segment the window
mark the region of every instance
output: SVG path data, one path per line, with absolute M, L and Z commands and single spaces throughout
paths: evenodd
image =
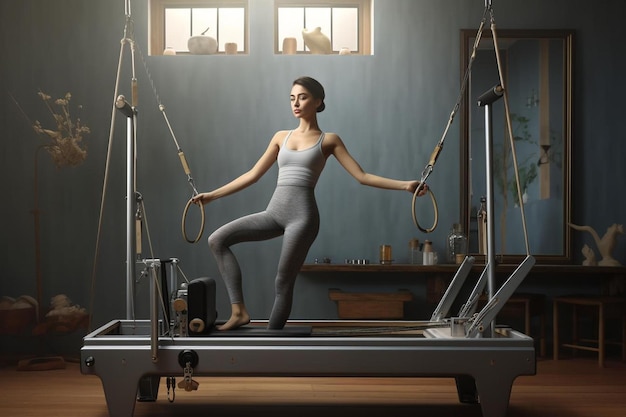
M 190 37 L 204 34 L 216 38 L 218 45 L 217 54 L 232 53 L 232 45 L 236 44 L 236 53 L 248 53 L 249 44 L 248 40 L 249 0 L 150 0 L 150 55 L 162 55 L 166 48 L 175 50 L 177 54 L 189 54 L 188 43 Z M 283 53 L 283 39 L 288 38 L 296 38 L 295 52 L 301 54 L 311 53 L 304 43 L 302 29 L 313 30 L 318 27 L 324 35 L 328 36 L 331 42 L 331 53 L 346 53 L 368 55 L 372 53 L 371 41 L 372 33 L 371 0 L 274 0 L 274 21 L 266 24 L 274 26 L 275 53 Z
M 215 38 L 218 44 L 218 53 L 225 53 L 226 44 L 236 44 L 238 52 L 247 53 L 247 18 L 248 9 L 246 0 L 151 0 L 150 7 L 150 55 L 161 55 L 166 48 L 174 49 L 178 53 L 190 53 L 187 45 L 190 37 L 198 35 L 206 35 Z
M 348 51 L 353 54 L 371 55 L 371 0 L 319 0 L 311 2 L 306 2 L 302 0 L 275 0 L 275 53 L 283 53 L 283 42 L 285 38 L 296 38 L 296 53 L 309 53 L 308 49 L 304 43 L 302 33 L 303 29 L 310 31 L 318 27 L 331 40 L 331 53 L 338 53 L 342 51 Z

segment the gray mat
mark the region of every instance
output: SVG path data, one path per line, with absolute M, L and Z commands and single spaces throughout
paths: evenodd
M 258 326 L 243 326 L 236 329 L 222 331 L 214 329 L 204 337 L 297 337 L 310 336 L 312 332 L 312 327 L 308 326 L 287 326 L 281 330 L 269 329 Z

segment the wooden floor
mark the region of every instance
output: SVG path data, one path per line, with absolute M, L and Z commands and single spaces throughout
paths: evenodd
M 266 416 L 327 417 L 351 415 L 366 417 L 400 417 L 409 416 L 466 417 L 481 416 L 479 405 L 459 404 L 453 379 L 391 378 L 213 378 L 201 377 L 198 391 L 188 392 L 177 390 L 174 404 L 167 401 L 164 378 L 161 382 L 158 401 L 149 403 L 137 402 L 134 417 L 205 417 L 262 417 Z M 599 368 L 595 358 L 584 359 L 538 360 L 537 375 L 519 377 L 514 384 L 507 417 L 531 416 L 536 417 L 626 417 L 626 363 L 608 360 L 605 368 Z M 78 363 L 67 362 L 65 369 L 42 371 L 18 371 L 14 363 L 6 362 L 0 368 L 0 417 L 109 417 L 99 377 L 81 375 Z

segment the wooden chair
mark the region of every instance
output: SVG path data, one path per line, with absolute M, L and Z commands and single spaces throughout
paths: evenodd
M 553 350 L 554 360 L 559 360 L 559 351 L 561 347 L 596 352 L 598 353 L 598 365 L 603 368 L 605 360 L 607 344 L 616 344 L 622 347 L 622 360 L 626 361 L 626 298 L 607 296 L 575 295 L 571 296 L 554 297 L 553 302 Z M 572 335 L 569 343 L 563 343 L 560 339 L 561 328 L 560 327 L 560 308 L 565 305 L 571 306 L 572 315 L 571 329 Z M 597 338 L 587 339 L 579 338 L 580 322 L 581 315 L 589 312 L 596 325 L 592 326 L 597 329 Z M 617 342 L 606 339 L 606 319 L 617 319 L 621 327 L 621 340 Z

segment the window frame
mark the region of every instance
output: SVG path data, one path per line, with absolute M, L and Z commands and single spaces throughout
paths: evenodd
M 150 55 L 162 55 L 165 48 L 165 8 L 198 8 L 202 7 L 211 8 L 237 8 L 239 7 L 244 9 L 244 42 L 243 49 L 238 49 L 237 54 L 248 54 L 249 42 L 249 0 L 150 0 L 149 8 L 150 12 L 149 25 L 149 34 L 150 48 L 149 46 Z M 190 52 L 179 52 L 180 55 L 190 55 Z M 215 54 L 224 55 L 225 51 L 219 51 Z
M 278 37 L 279 27 L 279 8 L 284 7 L 299 7 L 306 8 L 317 7 L 334 8 L 357 7 L 358 13 L 358 30 L 357 37 L 358 51 L 352 52 L 356 55 L 373 55 L 372 42 L 372 0 L 316 0 L 312 1 L 300 0 L 274 0 L 274 54 L 283 54 L 279 47 L 281 41 Z M 297 51 L 296 55 L 309 55 L 310 51 Z M 332 51 L 332 54 L 338 54 L 338 51 Z

